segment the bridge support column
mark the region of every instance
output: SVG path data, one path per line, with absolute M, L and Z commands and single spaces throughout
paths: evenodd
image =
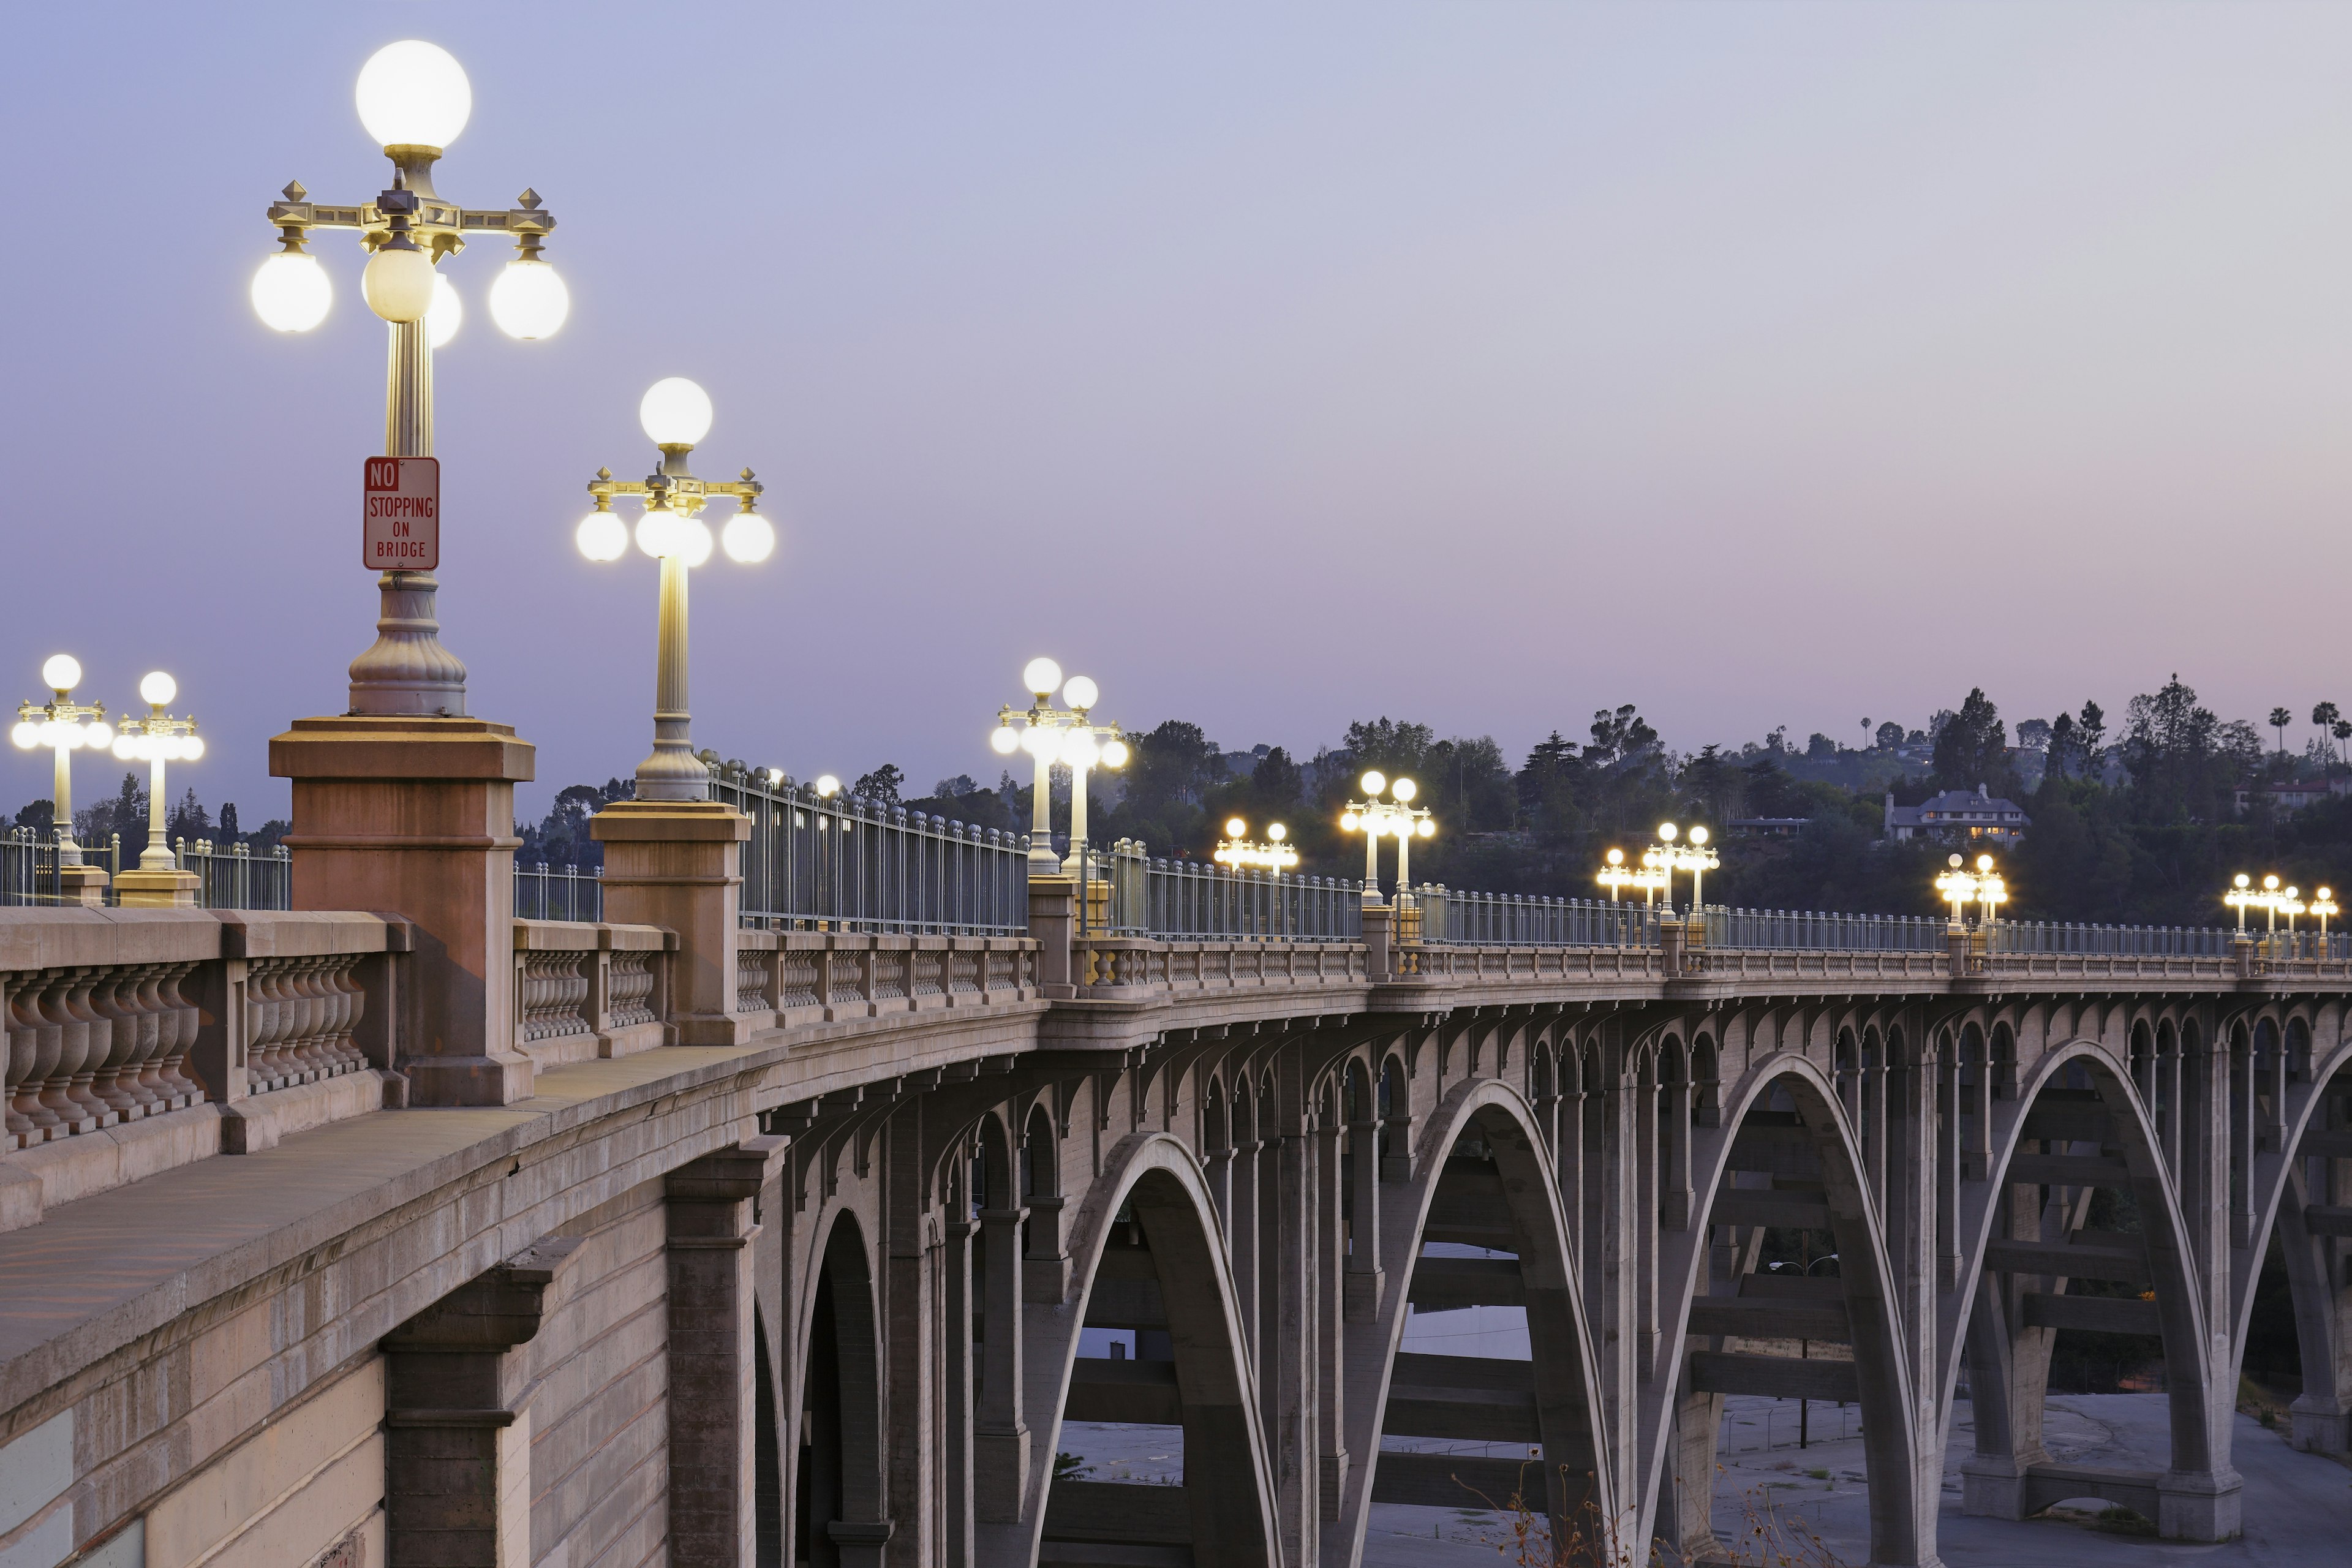
M 363 910 L 399 913 L 416 927 L 398 1068 L 409 1077 L 411 1103 L 424 1105 L 499 1105 L 526 1099 L 533 1093 L 533 1064 L 516 1049 L 513 941 L 513 786 L 534 777 L 534 748 L 507 726 L 476 720 L 353 715 L 300 720 L 269 743 L 270 773 L 292 780 L 291 907 L 297 910 Z
M 972 1465 L 975 1510 L 979 1518 L 993 1523 L 1018 1520 L 1029 1474 L 1031 1436 L 1019 1403 L 1023 1383 L 1023 1289 L 1021 1230 L 1025 1210 L 988 1208 L 980 1213 L 984 1278 L 981 1285 L 984 1322 L 981 1384 L 974 1424 Z
M 2342 1455 L 2352 1452 L 2352 1239 L 2311 1234 L 2302 1218 L 2305 1206 L 2314 1202 L 2331 1206 L 2352 1205 L 2352 1157 L 2326 1159 L 2315 1193 L 2298 1171 L 2291 1171 L 2281 1207 L 2280 1239 L 2293 1286 L 2303 1373 L 2303 1392 L 2291 1406 L 2293 1445 L 2306 1451 Z
M 760 1019 L 738 1012 L 740 880 L 740 845 L 750 837 L 750 820 L 721 802 L 628 801 L 610 803 L 590 820 L 592 837 L 607 847 L 603 884 L 606 921 L 667 927 L 679 937 L 671 987 L 672 1020 L 679 1045 L 738 1045 L 748 1039 Z
M 1318 1514 L 1324 1522 L 1338 1521 L 1349 1458 L 1345 1446 L 1344 1403 L 1346 1371 L 1345 1341 L 1349 1286 L 1341 1202 L 1343 1176 L 1340 1157 L 1340 1131 L 1336 1113 L 1314 1133 L 1313 1197 L 1314 1213 L 1310 1226 L 1315 1247 L 1311 1269 L 1315 1292 L 1318 1462 Z
M 531 1426 L 527 1401 L 528 1357 L 511 1353 L 534 1337 L 553 1300 L 560 1274 L 582 1242 L 563 1237 L 538 1243 L 457 1289 L 383 1340 L 387 1366 L 385 1469 L 387 1554 L 394 1564 L 430 1563 L 439 1568 L 527 1568 L 530 1563 Z
M 1303 1127 L 1275 1139 L 1274 1223 L 1269 1226 L 1266 1280 L 1268 1344 L 1263 1360 L 1269 1384 L 1264 1416 L 1270 1424 L 1267 1446 L 1277 1477 L 1277 1521 L 1284 1563 L 1308 1564 L 1319 1560 L 1316 1424 L 1317 1314 L 1315 1252 L 1314 1160 L 1310 1136 Z
M 693 1161 L 665 1178 L 667 1227 L 669 1546 L 674 1558 L 718 1568 L 755 1568 L 757 1402 L 753 1340 L 756 1297 L 751 1240 L 759 1234 L 758 1200 L 783 1162 L 788 1138 L 761 1136 Z

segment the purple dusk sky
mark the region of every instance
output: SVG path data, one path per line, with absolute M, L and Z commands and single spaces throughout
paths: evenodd
M 1980 682 L 2012 721 L 2097 699 L 2112 712 L 2177 669 L 2226 718 L 2352 696 L 2336 651 L 2352 492 L 2352 8 L 2232 5 L 1260 6 L 183 5 L 30 7 L 12 14 L 0 106 L 13 162 L 2 696 L 34 697 L 42 657 L 72 650 L 112 709 L 154 665 L 174 669 L 214 747 L 182 780 L 254 823 L 286 809 L 264 742 L 293 717 L 342 709 L 347 663 L 372 637 L 374 582 L 356 563 L 361 463 L 381 445 L 383 329 L 361 302 L 356 239 L 324 237 L 337 301 L 317 332 L 279 337 L 246 303 L 280 185 L 358 202 L 389 179 L 352 107 L 352 79 L 375 47 L 413 36 L 449 47 L 471 73 L 477 107 L 438 174 L 443 195 L 480 206 L 541 191 L 574 310 L 557 340 L 520 345 L 489 326 L 484 291 L 507 251 L 482 240 L 448 268 L 470 318 L 437 363 L 445 640 L 469 663 L 471 706 L 540 744 L 531 815 L 561 784 L 629 773 L 649 741 L 655 569 L 641 556 L 593 566 L 570 542 L 594 468 L 647 471 L 635 402 L 659 375 L 698 378 L 719 410 L 699 470 L 759 469 L 784 542 L 763 568 L 715 562 L 694 579 L 696 741 L 792 773 L 996 773 L 984 732 L 1034 653 L 1099 679 L 1107 719 L 1193 719 L 1225 745 L 1337 743 L 1349 720 L 1385 713 L 1525 747 L 1633 700 L 1676 747 L 1925 718 Z M 11 752 L 0 811 L 47 792 L 46 761 Z

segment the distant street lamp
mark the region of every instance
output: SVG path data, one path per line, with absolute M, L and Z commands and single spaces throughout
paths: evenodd
M 2305 911 L 2306 906 L 2300 899 L 2299 889 L 2291 885 L 2284 889 L 2273 903 L 2276 912 L 2286 917 L 2288 934 L 2293 935 L 2294 919 Z
M 2275 873 L 2263 876 L 2262 884 L 2263 895 L 2262 904 L 2267 914 L 2267 928 L 2270 932 L 2274 933 L 2281 893 L 2281 879 Z
M 2319 921 L 2319 935 L 2324 945 L 2326 936 L 2326 921 L 2340 912 L 2333 900 L 2332 889 L 2325 885 L 2315 889 L 2315 896 L 2308 906 L 2308 911 Z
M 83 678 L 80 664 L 69 655 L 58 654 L 45 661 L 40 674 L 54 696 L 45 704 L 20 703 L 18 720 L 12 731 L 12 742 L 23 751 L 47 747 L 54 752 L 53 822 L 58 867 L 83 865 L 82 850 L 74 840 L 70 778 L 70 755 L 77 749 L 102 750 L 113 743 L 113 731 L 104 721 L 104 704 L 77 704 L 69 694 Z
M 713 544 L 710 530 L 698 516 L 711 497 L 731 498 L 738 506 L 720 536 L 726 553 L 740 563 L 758 563 L 772 555 L 777 540 L 772 526 L 754 510 L 762 488 L 747 467 L 738 481 L 702 480 L 691 473 L 687 458 L 713 422 L 712 404 L 701 387 L 682 376 L 656 382 L 640 402 L 640 426 L 662 454 L 660 469 L 641 481 L 617 480 L 604 468 L 588 485 L 595 508 L 575 528 L 576 547 L 591 561 L 612 562 L 626 552 L 632 531 L 609 507 L 614 495 L 643 497 L 646 510 L 635 526 L 637 548 L 660 563 L 653 751 L 635 771 L 636 799 L 698 802 L 709 798 L 709 770 L 691 749 L 688 702 L 688 572 L 709 560 Z
M 1675 823 L 1662 823 L 1657 830 L 1660 845 L 1650 852 L 1655 867 L 1665 877 L 1666 904 L 1672 909 L 1672 876 L 1676 871 L 1687 871 L 1692 877 L 1694 910 L 1700 907 L 1703 872 L 1719 868 L 1717 854 L 1708 844 L 1708 831 L 1704 826 L 1694 826 L 1677 844 L 1679 830 Z
M 1942 898 L 1952 904 L 1951 930 L 1964 928 L 1966 906 L 1971 903 L 1980 905 L 1979 921 L 1988 924 L 1994 920 L 1999 906 L 2009 900 L 2004 879 L 1996 871 L 1994 859 L 1990 854 L 1979 854 L 1971 871 L 1961 855 L 1955 853 L 1948 858 L 1948 871 L 1939 874 L 1933 884 Z
M 2242 936 L 2246 931 L 2246 911 L 2249 908 L 2261 907 L 2263 901 L 2263 896 L 2252 889 L 2252 878 L 2243 872 L 2234 876 L 2232 888 L 2224 894 L 2222 902 L 2236 910 L 2238 921 L 2237 930 Z
M 1269 825 L 1265 843 L 1247 839 L 1247 823 L 1241 817 L 1233 817 L 1225 824 L 1227 837 L 1220 841 L 1211 858 L 1238 870 L 1246 868 L 1268 870 L 1278 876 L 1281 871 L 1296 868 L 1300 862 L 1297 850 L 1286 842 L 1287 827 L 1279 821 Z
M 392 185 L 367 204 L 314 204 L 299 182 L 289 184 L 267 216 L 280 231 L 281 252 L 268 258 L 252 279 L 250 300 L 266 325 L 281 331 L 308 331 L 324 319 L 333 293 L 327 273 L 303 247 L 315 229 L 357 230 L 370 254 L 361 289 L 370 309 L 391 324 L 384 457 L 433 456 L 432 351 L 453 336 L 463 305 L 435 265 L 462 249 L 468 236 L 503 235 L 514 238 L 518 251 L 489 290 L 489 311 L 501 329 L 518 339 L 545 338 L 560 327 L 568 312 L 568 291 L 541 251 L 555 220 L 527 188 L 511 210 L 466 209 L 439 196 L 433 185 L 433 166 L 467 124 L 472 106 L 470 84 L 456 59 L 433 44 L 411 40 L 387 45 L 369 58 L 357 79 L 356 100 L 362 124 L 395 166 Z M 362 714 L 465 715 L 465 665 L 439 643 L 435 576 L 424 570 L 383 573 L 376 642 L 351 666 L 351 711 Z
M 1414 807 L 1410 804 L 1417 796 L 1417 784 L 1410 778 L 1389 779 L 1378 770 L 1367 771 L 1359 781 L 1368 800 L 1348 803 L 1339 824 L 1344 831 L 1363 831 L 1367 839 L 1367 868 L 1362 900 L 1368 906 L 1381 902 L 1377 874 L 1377 845 L 1382 835 L 1393 836 L 1398 841 L 1398 887 L 1400 909 L 1409 907 L 1413 901 L 1409 884 L 1409 846 L 1412 837 L 1433 837 L 1435 828 L 1430 809 Z M 1388 800 L 1379 798 L 1385 791 Z
M 138 864 L 141 872 L 176 872 L 178 863 L 167 839 L 167 810 L 166 763 L 171 760 L 194 761 L 202 758 L 205 748 L 193 716 L 174 717 L 164 710 L 177 695 L 176 680 L 169 673 L 159 670 L 145 675 L 138 690 L 152 710 L 146 717 L 125 719 L 112 746 L 113 755 L 127 762 L 146 761 L 151 763 L 149 837 Z
M 1088 718 L 1100 695 L 1095 680 L 1079 675 L 1066 681 L 1057 661 L 1041 656 L 1024 667 L 1024 680 L 1034 700 L 1026 710 L 1002 707 L 991 747 L 1001 757 L 1026 750 L 1034 757 L 1033 822 L 1028 863 L 1031 878 L 1082 875 L 1087 831 L 1087 774 L 1096 765 L 1122 768 L 1130 753 L 1118 725 L 1095 725 Z M 1051 768 L 1057 762 L 1071 767 L 1073 777 L 1070 852 L 1066 863 L 1053 852 L 1051 826 Z M 1054 708 L 1051 698 L 1058 686 L 1068 709 Z M 1024 725 L 1016 731 L 1012 722 L 1017 715 Z
M 1606 852 L 1604 867 L 1597 875 L 1596 882 L 1608 889 L 1612 902 L 1618 901 L 1622 887 L 1640 884 L 1641 873 L 1625 869 L 1623 850 L 1612 847 Z

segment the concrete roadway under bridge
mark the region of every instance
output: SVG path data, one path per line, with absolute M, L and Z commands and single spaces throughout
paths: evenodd
M 2221 1542 L 2251 1528 L 2237 1368 L 2264 1245 L 2284 1246 L 2306 1376 L 2289 1434 L 2298 1448 L 2342 1454 L 2352 1405 L 2352 963 L 2239 945 L 2221 956 L 1697 948 L 1672 922 L 1636 943 L 1549 947 L 1392 942 L 1384 908 L 1349 942 L 1086 936 L 1067 881 L 1032 883 L 1025 936 L 751 928 L 739 904 L 740 816 L 699 803 L 625 815 L 609 841 L 604 922 L 516 921 L 498 847 L 412 815 L 372 862 L 324 830 L 296 839 L 296 913 L 89 908 L 0 910 L 9 1121 L 0 1164 L 0 1563 L 1350 1564 L 1391 1549 L 1376 1521 L 1522 1497 L 1577 1558 L 1724 1552 L 1717 1462 L 1744 1463 L 1740 1411 L 1796 1397 L 1845 1408 L 1839 1538 L 1854 1562 L 1934 1563 L 1955 1479 L 1969 1535 L 2066 1501 L 2133 1510 L 2166 1542 Z M 2045 1387 L 2056 1333 L 2079 1327 L 2142 1337 L 2169 1379 L 2130 1444 L 2086 1449 Z M 1839 1271 L 1800 1278 L 1758 1266 L 1768 1228 L 1811 1232 Z M 1463 1353 L 1432 1327 L 1465 1312 L 1517 1329 L 1517 1354 Z M 1158 1476 L 1095 1462 L 1077 1436 L 1139 1432 Z

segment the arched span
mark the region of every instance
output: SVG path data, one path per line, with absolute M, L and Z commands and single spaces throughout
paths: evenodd
M 1667 1412 L 1682 1387 L 1692 1300 L 1706 1292 L 1709 1229 L 1741 1130 L 1779 1091 L 1794 1108 L 1793 1131 L 1811 1147 L 1819 1169 L 1829 1228 L 1838 1246 L 1843 1298 L 1854 1356 L 1856 1393 L 1863 1416 L 1874 1563 L 1917 1563 L 1931 1552 L 1938 1492 L 1922 1475 L 1922 1437 L 1914 1417 L 1913 1377 L 1904 1352 L 1900 1308 L 1876 1201 L 1865 1184 L 1863 1142 L 1841 1100 L 1840 1086 L 1814 1062 L 1797 1055 L 1769 1058 L 1724 1104 L 1720 1127 L 1696 1130 L 1692 1152 L 1694 1213 L 1688 1228 L 1662 1234 L 1660 1300 L 1674 1309 L 1663 1314 L 1660 1369 L 1642 1392 L 1646 1483 L 1633 1519 L 1637 1541 L 1647 1542 L 1654 1527 L 1672 1432 Z M 1684 1484 L 1712 1487 L 1712 1464 Z
M 1450 1152 L 1473 1130 L 1480 1133 L 1492 1155 L 1517 1247 L 1519 1287 L 1527 1310 L 1545 1488 L 1557 1526 L 1592 1533 L 1595 1518 L 1605 1526 L 1617 1521 L 1619 1507 L 1601 1427 L 1601 1395 L 1558 1183 L 1537 1112 L 1516 1088 L 1497 1079 L 1476 1079 L 1456 1084 L 1434 1108 L 1415 1146 L 1412 1179 L 1381 1184 L 1381 1254 L 1385 1280 L 1370 1333 L 1347 1335 L 1345 1434 L 1351 1459 L 1342 1496 L 1339 1561 L 1353 1563 L 1360 1556 L 1380 1464 L 1381 1438 L 1416 1264 Z M 1577 1490 L 1559 1485 L 1563 1470 Z
M 1979 1306 L 1985 1262 L 2014 1158 L 2035 1105 L 2075 1063 L 2082 1065 L 2121 1147 L 2140 1221 L 2167 1365 L 2173 1473 L 2210 1473 L 2226 1447 L 2231 1400 L 2221 1400 L 2218 1417 L 2214 1410 L 2212 1362 L 2206 1315 L 2175 1176 L 2163 1156 L 2155 1121 L 2130 1076 L 2130 1067 L 2097 1042 L 2077 1039 L 2051 1047 L 2018 1079 L 2013 1096 L 1994 1101 L 1989 1170 L 1995 1179 L 1964 1183 L 1960 1210 L 1960 1288 L 1947 1293 L 1942 1314 L 1944 1364 L 1938 1369 L 1948 1418 L 1974 1314 Z
M 805 1346 L 793 1389 L 793 1541 L 803 1560 L 819 1566 L 845 1562 L 844 1547 L 877 1546 L 886 1538 L 879 1328 L 871 1267 L 860 1222 L 845 1205 L 835 1204 L 821 1218 L 812 1283 L 799 1308 L 799 1344 Z
M 2300 1023 L 2303 1041 L 2301 1070 L 2278 1110 L 2280 1131 L 2277 1150 L 2258 1155 L 2253 1163 L 2253 1247 L 2239 1249 L 2231 1300 L 2233 1359 L 2227 1376 L 2234 1388 L 2246 1339 L 2263 1256 L 2302 1159 L 2298 1152 L 2314 1119 L 2323 1113 L 2327 1088 L 2337 1074 L 2352 1070 L 2352 1037 L 2342 1037 L 2322 1056 L 2312 1019 L 2299 1012 L 2288 1016 L 2289 1027 Z M 2298 1319 L 2333 1311 L 2334 1283 L 2305 1275 L 2300 1268 L 2290 1268 L 2290 1288 L 2295 1291 Z M 2316 1201 L 2326 1202 L 2324 1187 Z
M 1038 1428 L 1037 1452 L 1056 1453 L 1082 1329 L 1114 1221 L 1125 1208 L 1139 1226 L 1157 1267 L 1183 1418 L 1186 1495 L 1195 1563 L 1271 1568 L 1278 1560 L 1274 1510 L 1275 1486 L 1258 1414 L 1255 1385 L 1247 1372 L 1241 1315 L 1213 1200 L 1195 1158 L 1181 1141 L 1163 1132 L 1127 1135 L 1106 1152 L 1101 1176 L 1092 1183 L 1072 1226 L 1071 1248 L 1077 1289 L 1056 1307 L 1034 1306 L 1024 1317 L 1031 1339 L 1025 1373 L 1027 1407 L 1049 1417 Z M 1021 1563 L 1036 1560 L 1052 1486 L 1051 1464 L 1031 1467 L 1017 1533 Z

